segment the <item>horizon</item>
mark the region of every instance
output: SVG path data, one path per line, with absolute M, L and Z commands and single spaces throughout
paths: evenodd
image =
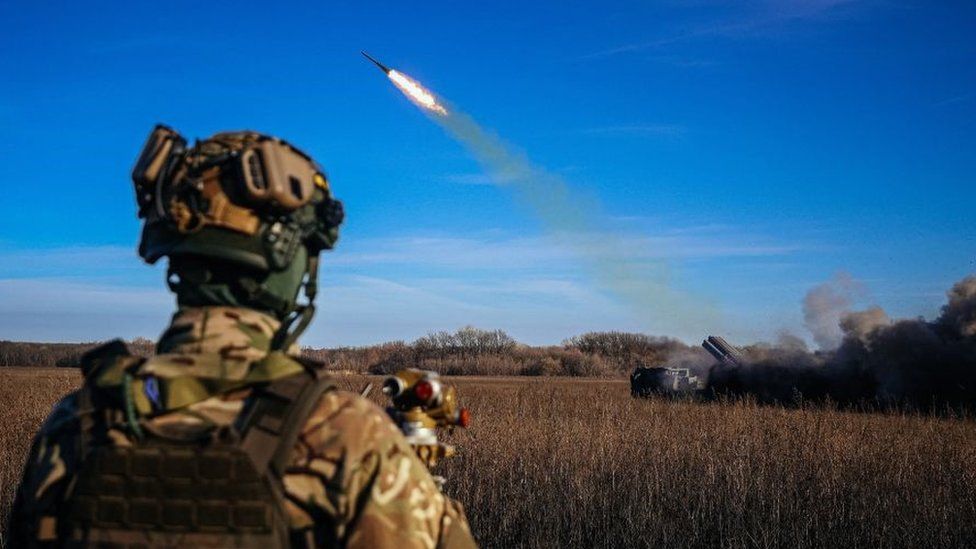
M 0 205 L 0 339 L 45 342 L 156 339 L 176 306 L 165 285 L 163 263 L 146 267 L 135 252 L 140 226 L 128 173 L 146 136 L 157 121 L 174 127 L 189 139 L 246 127 L 277 135 L 310 153 L 326 170 L 348 213 L 336 250 L 323 255 L 317 317 L 300 342 L 309 347 L 366 346 L 470 326 L 504 331 L 523 344 L 552 345 L 585 332 L 618 331 L 673 337 L 692 344 L 711 333 L 741 344 L 793 334 L 812 342 L 801 308 L 807 292 L 844 272 L 859 283 L 845 307 L 882 306 L 892 318 L 935 317 L 953 283 L 976 271 L 976 222 L 970 206 L 976 139 L 975 6 L 965 3 L 782 0 L 739 3 L 612 3 L 598 7 L 501 3 L 464 10 L 451 5 L 327 7 L 311 2 L 271 16 L 241 8 L 230 21 L 222 7 L 177 2 L 164 14 L 139 5 L 106 2 L 103 10 L 71 5 L 54 10 L 30 3 L 0 7 L 10 30 L 0 40 L 8 54 L 0 63 L 7 84 L 0 91 L 7 197 Z M 565 185 L 577 208 L 595 210 L 599 226 L 566 231 L 549 225 L 501 179 L 485 171 L 465 149 L 409 103 L 358 53 L 362 50 L 425 84 Z M 588 251 L 613 241 L 639 276 L 688 298 L 682 307 L 715 310 L 701 326 L 679 326 L 669 301 L 635 300 L 608 289 L 587 266 L 603 256 Z

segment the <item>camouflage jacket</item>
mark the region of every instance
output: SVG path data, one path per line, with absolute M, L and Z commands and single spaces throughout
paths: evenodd
M 476 546 L 460 505 L 441 494 L 426 468 L 417 458 L 399 430 L 379 407 L 354 393 L 335 390 L 324 393 L 302 428 L 283 479 L 290 528 L 310 531 L 319 546 L 417 548 Z M 183 383 L 176 394 L 175 410 L 143 420 L 144 429 L 165 435 L 190 436 L 234 423 L 251 391 L 244 382 L 277 376 L 302 368 L 296 360 L 279 355 L 275 368 L 268 368 L 270 340 L 279 324 L 273 318 L 247 309 L 212 307 L 179 310 L 159 342 L 156 356 L 149 359 L 130 357 L 123 359 L 139 362 L 138 371 Z M 36 436 L 9 521 L 11 547 L 31 546 L 43 540 L 55 541 L 57 508 L 77 466 L 80 430 L 77 391 L 60 400 Z M 132 444 L 120 413 L 118 426 L 107 433 L 113 444 Z M 136 400 L 137 409 L 149 404 Z

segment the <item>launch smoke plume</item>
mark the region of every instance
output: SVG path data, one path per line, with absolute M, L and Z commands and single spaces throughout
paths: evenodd
M 862 291 L 861 286 L 848 273 L 838 273 L 832 280 L 814 287 L 806 295 L 803 301 L 804 324 L 813 336 L 814 340 L 821 349 L 828 350 L 837 348 L 843 340 L 843 335 L 840 324 L 841 317 L 848 312 L 852 304 L 854 295 Z
M 842 339 L 835 350 L 813 354 L 796 347 L 754 345 L 743 349 L 748 362 L 739 369 L 713 369 L 710 381 L 711 388 L 719 393 L 752 394 L 762 401 L 787 403 L 801 398 L 830 399 L 843 403 L 873 402 L 883 404 L 906 404 L 924 407 L 976 407 L 976 276 L 969 276 L 955 284 L 947 294 L 948 301 L 935 321 L 919 319 L 891 321 L 880 307 L 840 315 L 838 324 Z
M 560 177 L 532 163 L 525 155 L 482 127 L 471 117 L 461 112 L 404 75 L 391 70 L 390 77 L 400 90 L 469 151 L 498 185 L 510 190 L 538 216 L 553 236 L 576 251 L 599 286 L 636 308 L 638 316 L 644 321 L 653 320 L 656 328 L 694 333 L 711 321 L 712 311 L 708 306 L 695 303 L 672 287 L 667 262 L 660 260 L 652 264 L 634 262 L 635 253 L 624 240 L 606 231 L 610 223 L 595 200 L 575 191 Z

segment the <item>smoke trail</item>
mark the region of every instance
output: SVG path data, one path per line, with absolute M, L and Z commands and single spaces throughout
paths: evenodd
M 931 322 L 920 319 L 891 321 L 880 307 L 841 315 L 837 325 L 843 336 L 840 345 L 833 351 L 812 354 L 803 350 L 778 346 L 754 345 L 743 349 L 748 363 L 737 369 L 714 368 L 708 384 L 717 393 L 751 394 L 766 402 L 790 403 L 800 398 L 828 398 L 843 403 L 871 402 L 883 404 L 901 403 L 924 407 L 937 406 L 976 407 L 976 276 L 968 276 L 954 285 L 947 293 L 947 302 L 938 318 Z
M 673 332 L 693 333 L 700 331 L 701 326 L 714 322 L 715 312 L 708 306 L 694 301 L 672 287 L 669 264 L 662 259 L 653 263 L 638 263 L 634 261 L 634 252 L 622 238 L 606 231 L 611 222 L 593 199 L 572 190 L 563 179 L 535 165 L 522 153 L 479 125 L 473 118 L 459 111 L 453 106 L 447 107 L 447 115 L 428 113 L 430 117 L 466 148 L 498 185 L 511 191 L 536 214 L 555 238 L 575 250 L 598 285 L 634 307 L 641 319 Z
M 561 178 L 531 163 L 525 155 L 480 126 L 474 119 L 460 111 L 405 74 L 385 66 L 363 52 L 366 57 L 381 69 L 401 92 L 450 135 L 464 145 L 498 185 L 511 189 L 519 199 L 536 213 L 552 235 L 576 251 L 599 286 L 611 292 L 633 307 L 644 321 L 656 321 L 656 328 L 687 333 L 698 332 L 703 324 L 713 323 L 715 314 L 711 307 L 698 304 L 676 291 L 671 284 L 669 265 L 664 261 L 637 263 L 632 249 L 625 240 L 605 231 L 610 224 L 596 201 L 574 192 Z

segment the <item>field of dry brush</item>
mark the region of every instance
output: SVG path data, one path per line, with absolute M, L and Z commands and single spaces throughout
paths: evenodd
M 486 547 L 614 547 L 647 546 L 692 547 L 960 547 L 976 545 L 976 423 L 972 419 L 888 414 L 863 414 L 818 407 L 791 409 L 758 406 L 748 402 L 699 404 L 687 402 L 631 399 L 627 385 L 621 381 L 541 378 L 458 378 L 463 403 L 473 410 L 472 428 L 450 436 L 463 455 L 440 466 L 439 472 L 449 479 L 446 490 L 464 503 L 478 540 Z M 72 370 L 0 369 L 0 517 L 6 514 L 30 436 L 57 397 L 78 382 Z M 358 389 L 366 378 L 354 375 L 342 384 Z

